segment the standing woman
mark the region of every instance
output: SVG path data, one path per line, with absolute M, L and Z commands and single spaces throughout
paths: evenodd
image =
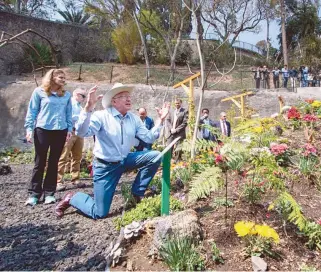
M 72 115 L 71 94 L 64 90 L 65 80 L 65 74 L 63 70 L 57 69 L 52 69 L 47 72 L 42 81 L 42 85 L 34 90 L 30 100 L 27 115 L 25 120 L 26 136 L 27 142 L 32 142 L 32 135 L 34 132 L 35 160 L 35 164 L 28 190 L 29 196 L 25 205 L 35 205 L 43 193 L 46 205 L 57 201 L 54 196 L 57 184 L 57 174 L 58 162 L 65 143 L 71 137 L 72 131 Z M 43 181 L 43 177 L 49 148 L 50 147 L 47 171 Z

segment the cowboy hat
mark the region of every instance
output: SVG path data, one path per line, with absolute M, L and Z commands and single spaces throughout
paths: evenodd
M 132 92 L 134 89 L 134 87 L 130 86 L 124 85 L 121 83 L 115 83 L 113 87 L 110 90 L 106 91 L 105 95 L 104 95 L 102 100 L 102 104 L 104 108 L 107 108 L 111 106 L 111 99 L 116 95 L 119 93 L 127 91 L 126 92 L 132 93 Z

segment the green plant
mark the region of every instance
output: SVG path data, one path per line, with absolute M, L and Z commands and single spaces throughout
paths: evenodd
M 299 165 L 298 166 L 300 171 L 304 176 L 309 177 L 313 174 L 314 174 L 316 170 L 316 166 L 317 166 L 319 162 L 318 157 L 312 156 L 308 157 L 300 157 Z
M 232 207 L 234 206 L 234 202 L 232 200 L 228 200 L 226 201 L 225 197 L 219 197 L 215 198 L 215 199 L 213 203 L 213 207 L 216 209 L 223 206 L 226 207 Z
M 239 237 L 241 237 L 245 240 L 246 246 L 245 251 L 248 256 L 257 256 L 268 255 L 272 257 L 278 257 L 278 254 L 272 250 L 272 243 L 278 244 L 280 240 L 279 236 L 274 229 L 267 225 L 259 225 L 252 222 L 238 221 L 234 226 L 234 228 Z
M 308 241 L 306 244 L 310 249 L 314 249 L 315 247 L 321 250 L 321 225 L 317 223 L 313 222 L 309 221 L 311 222 L 307 222 L 303 231 L 304 234 L 308 237 Z
M 134 64 L 136 61 L 136 53 L 137 47 L 139 47 L 141 43 L 137 27 L 136 27 L 135 23 L 131 22 L 121 25 L 117 26 L 117 28 L 111 33 L 112 40 L 115 46 L 121 63 L 130 64 Z
M 215 263 L 219 263 L 224 264 L 224 260 L 222 256 L 221 255 L 220 249 L 217 246 L 215 242 L 212 242 L 211 251 L 212 255 L 212 259 Z
M 131 192 L 131 189 L 132 185 L 130 184 L 121 184 L 121 192 L 122 196 L 124 199 L 126 206 L 127 207 L 131 207 L 135 205 L 136 203 L 136 201 Z
M 194 242 L 191 238 L 187 237 L 181 237 L 174 235 L 167 238 L 160 248 L 159 251 L 160 256 L 169 267 L 173 271 L 187 271 L 204 270 L 204 261 L 200 254 L 197 252 L 196 247 Z
M 306 265 L 308 264 L 303 263 L 302 265 L 301 263 L 300 270 L 300 271 L 307 272 L 313 272 L 318 271 L 315 267 L 311 266 Z
M 196 175 L 194 179 L 191 181 L 189 195 L 189 201 L 191 202 L 201 198 L 207 197 L 210 193 L 215 191 L 222 187 L 224 183 L 221 177 L 221 173 L 222 173 L 221 169 L 218 167 L 206 167 L 200 174 Z
M 53 63 L 52 51 L 51 50 L 49 46 L 49 45 L 44 44 L 37 42 L 35 42 L 32 44 L 35 49 L 36 49 L 39 54 L 39 55 L 36 54 L 34 50 L 28 48 L 26 52 L 28 55 L 28 56 L 32 61 L 35 67 L 37 66 L 48 65 L 52 65 Z M 39 56 L 40 54 L 40 58 Z
M 184 185 L 188 184 L 188 183 L 191 179 L 191 173 L 189 167 L 176 167 L 173 171 L 172 175 L 172 179 L 173 181 L 180 180 Z
M 114 219 L 114 223 L 116 224 L 116 228 L 119 230 L 122 226 L 125 226 L 129 224 L 134 221 L 140 221 L 155 217 L 160 216 L 161 208 L 161 196 L 157 196 L 153 197 L 145 198 L 139 203 L 137 205 L 134 209 L 125 212 L 122 218 L 118 218 Z M 170 197 L 170 207 L 172 211 L 176 211 L 182 209 L 182 203 L 178 200 L 174 198 Z

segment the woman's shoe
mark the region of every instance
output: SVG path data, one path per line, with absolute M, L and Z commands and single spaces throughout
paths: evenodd
M 44 204 L 52 204 L 56 202 L 56 200 L 54 196 L 47 196 L 46 195 Z
M 36 197 L 29 197 L 25 203 L 26 207 L 27 205 L 34 206 L 38 203 L 38 198 Z

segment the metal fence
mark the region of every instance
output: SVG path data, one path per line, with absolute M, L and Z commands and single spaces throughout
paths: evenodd
M 149 78 L 146 74 L 146 67 L 142 65 L 128 66 L 118 65 L 111 63 L 97 64 L 79 63 L 75 63 L 69 66 L 69 77 L 80 80 L 91 82 L 101 82 L 110 83 L 121 82 L 124 84 L 138 84 L 172 86 L 200 71 L 195 67 L 190 69 L 184 68 L 178 68 L 173 72 L 174 80 L 170 82 L 171 70 L 167 67 L 151 67 Z M 283 88 L 284 84 L 281 75 L 279 79 L 279 86 L 275 86 L 272 75 L 270 73 L 269 81 L 262 79 L 258 82 L 254 79 L 254 72 L 249 68 L 251 67 L 237 66 L 233 71 L 222 78 L 221 74 L 215 70 L 211 71 L 207 81 L 206 89 L 211 90 L 233 91 L 259 89 L 268 89 Z M 297 87 L 302 86 L 302 83 L 298 78 L 293 81 L 289 80 L 287 86 L 288 91 L 296 91 Z M 320 86 L 320 80 L 313 82 L 307 82 L 309 86 Z M 200 79 L 196 79 L 194 85 L 200 87 Z M 221 73 L 225 73 L 229 69 L 225 68 L 218 69 Z

